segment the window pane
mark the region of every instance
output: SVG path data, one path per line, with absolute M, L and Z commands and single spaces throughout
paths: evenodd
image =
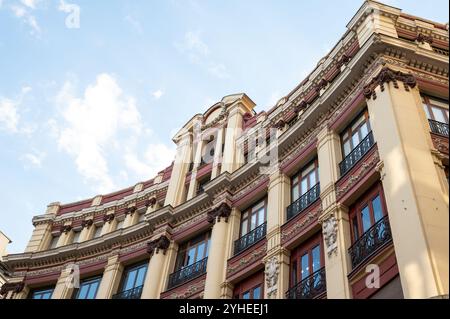
M 257 286 L 259 287 L 254 288 L 253 295 L 253 299 L 261 299 L 261 287 Z
M 316 171 L 312 171 L 314 172 L 311 172 L 309 176 L 309 180 L 310 188 L 312 188 L 315 184 L 316 186 L 317 181 L 316 180 Z
M 87 294 L 89 289 L 89 285 L 84 285 L 82 284 L 79 290 L 78 298 L 76 299 L 86 299 Z
M 248 291 L 246 292 L 242 295 L 242 299 L 250 299 L 250 292 Z
M 242 223 L 241 228 L 241 236 L 245 235 L 246 233 L 247 235 L 248 224 L 248 220 L 244 220 Z
M 301 195 L 305 194 L 306 193 L 308 189 L 307 178 L 304 178 L 301 182 Z
M 355 122 L 352 126 L 351 128 L 353 132 L 354 131 L 357 130 L 358 126 L 360 126 L 362 122 L 363 123 L 365 119 L 364 114 L 362 114 Z
M 346 141 L 344 145 L 344 157 L 346 156 L 351 152 L 351 148 L 350 141 Z
M 299 190 L 297 184 L 292 190 L 292 202 L 296 201 L 299 197 Z
M 73 241 L 73 243 L 78 243 L 79 241 L 80 236 L 81 232 L 74 232 Z
M 359 235 L 357 219 L 355 216 L 352 221 L 353 231 L 354 238 L 355 242 L 359 237 Z
M 96 226 L 95 229 L 94 238 L 100 237 L 101 232 L 102 228 L 102 226 Z
M 320 244 L 312 249 L 312 272 L 314 272 L 320 269 Z
M 301 281 L 310 275 L 309 262 L 309 256 L 310 255 L 306 254 L 301 257 Z
M 191 265 L 194 263 L 195 252 L 195 250 L 196 252 L 195 247 L 194 248 L 190 248 L 187 253 L 187 259 L 185 264 L 186 266 Z
M 127 273 L 125 283 L 123 288 L 122 291 L 125 291 L 134 288 L 135 278 L 136 280 L 137 271 L 134 269 Z
M 251 230 L 255 229 L 257 224 L 256 225 L 257 221 L 257 214 L 253 214 L 251 217 L 251 226 L 250 230 Z
M 426 104 L 423 104 L 423 106 L 425 113 L 427 117 L 427 119 L 431 119 L 431 118 L 428 107 Z
M 432 110 L 435 120 L 442 123 L 446 123 L 446 120 L 444 116 L 443 110 L 439 108 L 435 107 L 432 106 Z
M 383 218 L 383 213 L 382 209 L 381 202 L 379 195 L 377 195 L 375 199 L 372 202 L 374 217 L 375 222 L 376 222 Z
M 147 268 L 146 266 L 142 266 L 138 271 L 136 281 L 134 285 L 134 287 L 138 287 L 143 285 L 144 284 L 145 276 Z
M 367 123 L 364 123 L 361 127 L 360 132 L 361 130 L 361 135 L 363 139 L 368 135 L 369 131 L 369 129 Z
M 201 260 L 202 259 L 203 259 L 205 251 L 205 243 L 200 243 L 202 244 L 198 245 L 197 253 L 197 257 L 195 261 L 196 262 Z
M 368 206 L 365 206 L 361 212 L 361 217 L 363 229 L 363 232 L 365 232 L 371 227 L 370 214 Z
M 262 225 L 265 221 L 265 209 L 261 209 L 258 213 L 258 226 Z
M 352 145 L 354 149 L 357 145 L 358 145 L 360 141 L 359 137 L 358 132 L 355 132 L 352 136 Z
M 302 176 L 305 176 L 315 168 L 315 164 L 313 163 L 311 164 L 307 167 L 302 170 Z
M 50 249 L 56 248 L 57 243 L 59 238 L 59 236 L 53 236 L 50 244 Z

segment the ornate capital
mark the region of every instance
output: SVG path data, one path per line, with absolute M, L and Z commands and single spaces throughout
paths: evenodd
M 25 285 L 25 283 L 24 282 L 20 282 L 16 283 L 4 283 L 0 289 L 0 295 L 4 295 L 11 291 L 15 293 L 19 293 L 24 289 Z
M 226 203 L 223 203 L 219 205 L 219 206 L 207 213 L 207 219 L 209 223 L 215 223 L 216 217 L 220 222 L 220 218 L 225 218 L 225 222 L 228 222 L 228 218 L 231 214 L 231 210 L 230 206 Z
M 351 57 L 346 54 L 343 54 L 341 58 L 337 63 L 337 67 L 339 68 L 343 66 L 344 65 L 345 65 L 350 61 Z
M 146 200 L 145 205 L 147 207 L 153 207 L 156 203 L 157 202 L 156 197 L 152 197 L 152 198 Z
M 87 228 L 85 227 L 89 228 L 93 223 L 93 220 L 91 219 L 87 219 L 89 220 L 83 220 L 81 224 L 82 228 Z
M 273 126 L 276 128 L 279 130 L 285 129 L 284 128 L 286 124 L 286 122 L 282 119 L 281 119 Z
M 67 233 L 72 230 L 72 226 L 70 225 L 65 225 L 61 227 L 61 232 L 63 233 Z
M 166 250 L 168 249 L 170 245 L 170 241 L 167 237 L 167 236 L 164 235 L 155 240 L 148 242 L 147 247 L 147 252 L 151 255 L 153 255 L 153 253 L 157 253 L 156 254 L 160 251 L 158 250 L 163 250 L 163 254 L 165 254 Z
M 127 207 L 125 210 L 125 215 L 131 214 L 131 215 L 138 209 L 134 206 L 130 207 Z
M 329 82 L 324 78 L 322 78 L 319 83 L 318 83 L 316 87 L 316 91 L 318 92 L 327 86 Z
M 433 38 L 431 36 L 423 34 L 424 33 L 419 33 L 416 38 L 415 41 L 422 44 L 427 43 L 431 45 L 433 42 Z
M 382 92 L 383 92 L 385 88 L 384 85 L 392 82 L 395 88 L 399 88 L 398 81 L 403 82 L 404 87 L 407 92 L 410 88 L 414 88 L 416 85 L 416 79 L 412 74 L 408 74 L 397 71 L 392 70 L 388 67 L 384 67 L 379 73 L 376 77 L 374 77 L 370 83 L 364 87 L 363 92 L 366 98 L 368 99 L 372 98 L 374 101 L 377 97 L 375 92 L 375 88 L 379 85 Z
M 295 113 L 299 113 L 302 110 L 306 109 L 307 105 L 307 104 L 303 99 L 295 108 Z
M 108 214 L 104 216 L 103 219 L 103 220 L 106 224 L 107 221 L 108 223 L 112 221 L 113 219 L 114 221 L 114 216 L 115 218 L 114 214 Z

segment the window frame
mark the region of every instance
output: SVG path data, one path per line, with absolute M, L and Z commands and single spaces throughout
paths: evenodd
M 102 277 L 103 276 L 99 275 L 97 276 L 89 277 L 81 280 L 80 283 L 80 287 L 75 289 L 73 293 L 73 299 L 87 300 L 92 298 L 79 298 L 80 293 L 84 284 L 88 284 L 90 285 L 95 282 L 97 283 L 97 285 L 93 299 L 97 298 L 96 297 L 101 283 Z M 88 295 L 91 288 L 91 286 L 89 286 L 87 295 Z
M 382 213 L 383 218 L 388 215 L 386 203 L 383 189 L 381 183 L 377 183 L 377 184 L 373 186 L 357 199 L 354 204 L 350 207 L 349 214 L 350 225 L 351 239 L 352 244 L 356 242 L 364 233 L 363 222 L 361 217 L 361 213 L 364 208 L 367 207 L 369 208 L 369 213 L 371 225 L 370 224 L 369 230 L 375 223 L 375 219 L 373 207 L 373 200 L 379 195 L 381 205 Z M 355 234 L 355 225 L 357 229 L 358 233 L 359 234 Z M 355 223 L 355 218 L 356 220 L 356 226 Z
M 318 158 L 316 157 L 303 166 L 301 168 L 296 174 L 292 176 L 291 181 L 291 203 L 295 202 L 298 199 L 302 196 L 301 189 L 302 182 L 305 178 L 307 181 L 307 189 L 305 194 L 313 187 L 319 183 L 319 167 Z M 314 185 L 310 185 L 309 175 L 314 171 L 315 175 L 316 182 Z M 303 176 L 303 174 L 311 165 L 315 165 L 312 171 L 310 171 Z M 298 192 L 298 197 L 294 200 L 294 189 L 297 188 Z M 297 179 L 297 182 L 294 181 Z
M 240 226 L 239 234 L 239 238 L 241 238 L 250 232 L 263 224 L 267 221 L 267 197 L 263 198 L 265 199 L 259 200 L 254 204 L 250 206 L 241 213 Z M 261 208 L 262 207 L 258 207 L 262 204 L 263 204 L 262 208 L 263 208 L 264 220 L 262 224 L 258 224 L 259 220 L 259 215 Z M 255 227 L 251 230 L 251 220 L 253 215 L 257 215 L 256 218 L 257 222 Z M 244 227 L 243 226 L 245 220 L 247 222 L 246 227 L 246 231 L 244 234 L 243 231 Z M 251 211 L 256 208 L 259 208 L 254 211 Z
M 254 299 L 254 293 L 255 289 L 260 288 L 260 299 L 264 299 L 264 271 L 260 271 L 242 280 L 236 284 L 233 290 L 233 299 L 243 299 L 244 294 L 248 293 L 250 294 L 248 299 L 250 300 Z
M 118 293 L 122 293 L 128 290 L 133 289 L 134 289 L 143 285 L 144 284 L 148 269 L 148 262 L 149 261 L 146 260 L 131 264 L 124 268 L 121 280 L 117 294 Z M 146 267 L 145 272 L 143 277 L 143 281 L 141 285 L 136 285 L 136 281 L 138 277 L 137 275 L 134 280 L 133 286 L 132 288 L 124 289 L 126 285 L 126 280 L 128 276 L 131 272 L 135 270 L 137 271 L 143 267 L 144 266 Z
M 367 107 L 365 109 L 358 113 L 350 123 L 350 124 L 346 126 L 344 130 L 340 134 L 341 150 L 343 158 L 344 158 L 350 154 L 362 141 L 372 131 L 370 121 L 369 113 Z M 362 126 L 367 122 L 368 134 L 363 137 L 361 130 Z M 358 134 L 359 141 L 357 145 L 353 145 L 353 136 L 356 131 Z M 350 150 L 347 155 L 345 152 L 345 145 L 348 140 L 350 143 Z M 352 128 L 363 116 L 364 120 L 354 129 Z M 347 134 L 347 138 L 343 138 Z
M 200 261 L 209 256 L 209 252 L 211 235 L 211 231 L 207 231 L 192 238 L 188 240 L 181 244 L 177 254 L 175 265 L 175 272 L 190 266 L 195 263 Z M 188 252 L 194 247 L 195 251 L 193 260 L 197 260 L 192 263 L 187 264 L 189 255 Z M 206 244 L 203 254 L 202 258 L 198 259 L 198 253 L 199 253 L 198 249 L 201 244 Z M 199 238 L 204 237 L 201 239 Z
M 45 300 L 52 299 L 53 294 L 55 289 L 55 286 L 45 286 L 47 287 L 42 287 L 33 289 L 29 292 L 27 300 L 28 299 L 38 299 L 36 300 L 42 299 L 40 300 L 44 299 Z M 50 290 L 51 292 L 49 298 L 33 298 L 33 296 L 37 293 L 41 293 L 41 294 L 49 292 Z
M 312 270 L 313 268 L 313 262 L 312 253 L 313 249 L 319 246 L 320 248 L 320 263 L 319 267 L 316 271 L 324 267 L 325 265 L 324 249 L 323 240 L 323 236 L 321 232 L 318 232 L 292 250 L 290 260 L 289 280 L 289 284 L 291 288 L 299 283 L 313 274 Z M 301 277 L 301 265 L 302 257 L 308 253 L 308 265 L 310 272 L 308 276 L 304 278 Z
M 431 100 L 435 100 L 444 104 L 450 105 L 449 104 L 449 102 L 443 99 L 423 94 L 421 94 L 422 102 L 427 119 L 430 119 L 437 122 L 442 123 L 449 124 L 449 108 L 446 108 L 442 106 L 434 104 Z M 446 122 L 442 122 L 437 120 L 433 111 L 432 107 L 436 108 L 444 112 L 442 112 Z

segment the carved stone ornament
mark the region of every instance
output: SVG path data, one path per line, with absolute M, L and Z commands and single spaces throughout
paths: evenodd
M 147 247 L 147 252 L 151 255 L 153 255 L 153 253 L 157 253 L 156 254 L 160 251 L 158 250 L 163 250 L 163 254 L 165 254 L 166 250 L 169 248 L 170 244 L 170 240 L 164 235 L 155 240 L 148 242 Z
M 82 228 L 87 228 L 85 227 L 89 228 L 93 223 L 93 220 L 91 219 L 87 219 L 89 220 L 83 220 L 81 224 Z
M 337 67 L 340 68 L 344 65 L 346 65 L 351 59 L 351 57 L 346 54 L 343 54 L 341 58 L 337 63 Z
M 410 88 L 414 88 L 417 85 L 415 77 L 411 74 L 406 74 L 399 71 L 395 71 L 385 66 L 376 77 L 374 77 L 370 83 L 364 87 L 363 92 L 366 98 L 368 99 L 372 98 L 374 101 L 377 97 L 375 92 L 375 88 L 379 85 L 382 92 L 383 92 L 385 88 L 384 85 L 392 82 L 395 88 L 399 88 L 398 81 L 403 82 L 404 87 L 407 92 Z
M 125 215 L 131 214 L 131 215 L 138 209 L 134 206 L 130 207 L 127 207 L 125 210 Z
M 0 291 L 0 295 L 5 295 L 10 291 L 14 292 L 15 293 L 20 293 L 23 289 L 25 286 L 24 282 L 19 282 L 17 283 L 6 283 L 1 286 Z
M 216 218 L 217 218 L 219 222 L 221 218 L 225 218 L 225 222 L 228 222 L 228 218 L 231 214 L 231 210 L 230 206 L 226 203 L 222 203 L 222 204 L 214 209 L 207 213 L 207 219 L 209 223 L 215 223 Z
M 307 105 L 307 104 L 303 99 L 295 108 L 295 113 L 298 113 L 303 110 L 306 109 Z
M 152 197 L 152 198 L 146 200 L 145 205 L 147 207 L 151 207 L 153 208 L 156 203 L 157 202 L 156 197 Z
M 281 119 L 273 126 L 276 128 L 279 130 L 285 129 L 284 128 L 286 124 L 286 122 L 282 119 Z
M 318 83 L 316 87 L 316 91 L 319 92 L 323 89 L 326 88 L 329 82 L 324 78 L 322 78 L 319 83 Z
M 61 231 L 62 233 L 66 233 L 72 230 L 72 226 L 70 225 L 64 225 L 66 226 L 62 226 Z
M 433 38 L 431 36 L 420 33 L 419 33 L 416 38 L 415 41 L 422 44 L 427 43 L 431 45 L 433 42 Z
M 334 253 L 337 253 L 337 235 L 338 225 L 336 217 L 334 215 L 330 215 L 327 219 L 324 220 L 322 224 L 322 228 L 324 239 L 326 245 L 326 249 L 328 256 L 330 256 Z
M 106 222 L 110 223 L 113 219 L 114 221 L 114 214 L 108 214 L 103 217 L 103 220 L 106 224 Z
M 279 271 L 279 263 L 278 258 L 274 256 L 269 259 L 266 264 L 265 271 L 265 275 L 267 291 L 267 296 L 270 298 L 275 297 L 275 296 L 277 292 L 277 287 Z

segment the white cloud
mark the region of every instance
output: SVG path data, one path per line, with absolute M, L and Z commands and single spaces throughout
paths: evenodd
M 41 32 L 40 27 L 35 17 L 30 11 L 35 10 L 37 1 L 33 0 L 22 0 L 22 5 L 12 5 L 10 8 L 14 15 L 24 23 L 28 25 L 31 29 L 30 34 L 35 36 L 39 36 Z
M 143 33 L 143 29 L 140 22 L 134 17 L 130 15 L 126 15 L 124 19 L 127 22 L 139 33 L 141 34 Z
M 17 132 L 18 128 L 19 119 L 19 115 L 17 109 L 18 103 L 19 102 L 4 98 L 0 98 L 0 129 L 13 133 Z
M 140 160 L 136 154 L 132 153 L 127 153 L 124 157 L 126 166 L 136 174 L 145 178 L 149 178 L 154 176 L 161 170 L 169 165 L 173 161 L 175 154 L 175 149 L 167 147 L 165 144 L 158 143 L 154 144 L 150 144 L 147 149 L 144 155 L 144 159 Z
M 226 67 L 222 64 L 212 64 L 208 69 L 209 73 L 218 78 L 223 79 L 230 78 L 230 76 L 227 71 Z
M 32 150 L 32 152 L 27 153 L 23 155 L 20 159 L 25 163 L 25 168 L 33 167 L 38 168 L 42 167 L 42 162 L 45 158 L 46 157 L 46 153 L 45 152 L 41 152 L 37 150 Z
M 137 109 L 135 99 L 124 95 L 116 80 L 111 74 L 98 74 L 95 84 L 88 86 L 81 98 L 72 95 L 72 84 L 67 81 L 57 96 L 57 102 L 62 108 L 63 123 L 61 127 L 55 127 L 55 121 L 49 121 L 49 125 L 58 136 L 58 143 L 59 147 L 75 158 L 75 162 L 79 172 L 95 190 L 102 193 L 114 190 L 115 185 L 109 173 L 106 151 L 108 147 L 112 145 L 119 130 L 125 130 L 130 134 L 140 134 L 142 127 L 140 114 Z
M 21 0 L 21 3 L 28 7 L 32 9 L 35 9 L 36 7 L 36 3 L 39 1 L 35 0 Z
M 162 90 L 159 89 L 157 90 L 153 92 L 152 91 L 152 95 L 157 101 L 157 99 L 161 98 L 164 93 Z

